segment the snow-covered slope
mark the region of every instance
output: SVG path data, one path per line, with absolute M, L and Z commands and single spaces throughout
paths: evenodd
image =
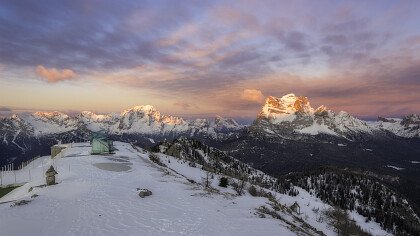
M 266 189 L 272 197 L 254 197 L 246 192 L 241 196 L 231 187 L 225 188 L 218 186 L 219 175 L 213 174 L 209 188 L 204 187 L 203 180 L 207 174 L 199 165 L 194 167 L 188 161 L 163 154 L 157 154 L 165 167 L 156 165 L 149 160 L 149 153 L 142 149 L 133 147 L 129 144 L 116 142 L 117 152 L 113 155 L 89 155 L 90 147 L 85 143 L 74 144 L 66 150 L 63 158 L 50 160 L 47 156 L 40 158 L 17 173 L 18 181 L 29 181 L 0 200 L 0 228 L 3 235 L 189 235 L 336 235 L 326 218 L 321 219 L 323 211 L 332 208 L 304 190 L 299 188 L 300 194 L 296 197 L 275 193 Z M 355 222 L 365 230 L 375 235 L 390 235 L 373 222 L 365 223 L 364 218 L 352 212 Z M 43 173 L 49 165 L 53 165 L 58 172 L 57 179 L 58 184 L 53 186 L 44 186 L 45 182 Z M 143 199 L 138 196 L 138 188 L 145 188 L 151 190 L 153 194 Z M 300 207 L 300 213 L 290 210 L 290 206 L 296 202 Z M 12 181 L 9 175 L 3 181 Z M 28 204 L 17 205 L 23 200 Z M 31 170 L 31 175 L 26 175 Z
M 305 134 L 316 135 L 321 133 L 330 135 L 347 137 L 366 133 L 368 134 L 373 132 L 374 128 L 369 126 L 367 123 L 352 116 L 347 113 L 342 111 L 337 114 L 323 106 L 321 106 L 316 109 L 312 108 L 307 97 L 299 97 L 294 94 L 288 94 L 280 98 L 272 97 L 273 96 L 268 97 L 262 109 L 253 125 L 257 127 L 269 134 Z
M 26 114 L 21 117 L 22 119 L 27 125 L 32 127 L 35 135 L 42 135 L 56 133 L 61 133 L 76 129 L 77 127 L 77 122 L 73 119 L 67 115 L 63 113 L 54 111 L 56 112 L 36 112 L 32 114 L 28 115 Z

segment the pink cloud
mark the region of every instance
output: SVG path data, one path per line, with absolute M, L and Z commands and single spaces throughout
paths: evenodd
M 76 77 L 76 73 L 73 71 L 69 69 L 65 69 L 61 70 L 61 71 L 55 68 L 51 68 L 49 69 L 39 64 L 36 68 L 36 72 L 41 78 L 49 83 L 56 83 L 61 81 L 70 80 L 74 79 Z
M 264 96 L 260 90 L 252 89 L 246 89 L 242 91 L 241 99 L 242 99 L 246 101 L 258 103 L 260 103 L 264 100 Z

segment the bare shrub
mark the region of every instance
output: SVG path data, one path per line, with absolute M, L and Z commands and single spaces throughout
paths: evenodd
M 234 189 L 237 193 L 238 195 L 242 195 L 244 193 L 244 189 L 246 184 L 245 178 L 243 178 L 237 182 L 235 181 L 234 180 L 232 184 L 231 184 Z
M 202 177 L 202 181 L 203 185 L 207 188 L 211 187 L 212 179 L 211 181 L 212 177 L 211 179 L 212 174 L 210 172 L 206 171 L 206 176 L 204 177 Z
M 150 152 L 149 155 L 149 159 L 153 162 L 161 166 L 167 167 L 166 166 L 164 163 L 162 163 L 158 155 L 152 152 Z
M 342 210 L 337 207 L 335 207 L 332 209 L 324 211 L 325 216 L 329 219 L 329 225 L 333 227 L 335 231 L 339 235 L 357 235 L 366 236 L 370 235 L 370 234 L 362 230 L 354 221 L 350 219 L 348 214 L 346 211 Z
M 248 191 L 251 195 L 252 196 L 256 197 L 259 196 L 259 193 L 257 189 L 254 185 L 251 185 L 248 189 Z

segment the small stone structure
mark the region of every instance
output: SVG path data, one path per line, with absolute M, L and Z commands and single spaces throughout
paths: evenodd
M 147 189 L 137 189 L 141 191 L 139 191 L 139 196 L 142 198 L 144 198 L 148 196 L 152 195 L 152 191 L 151 191 Z
M 55 175 L 58 174 L 55 170 L 53 166 L 49 166 L 51 167 L 46 171 L 45 176 L 46 174 L 46 182 L 47 186 L 54 185 L 56 184 L 55 179 Z

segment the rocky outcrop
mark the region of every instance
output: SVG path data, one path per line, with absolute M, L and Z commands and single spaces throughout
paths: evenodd
M 408 138 L 420 138 L 420 116 L 415 114 L 411 114 L 411 115 L 406 116 L 401 119 L 399 118 L 385 118 L 379 117 L 377 121 L 372 123 L 371 125 L 379 129 L 385 130 L 394 134 L 401 137 Z
M 311 135 L 324 134 L 339 136 L 349 138 L 362 133 L 371 133 L 372 129 L 367 123 L 356 118 L 345 112 L 340 112 L 336 114 L 325 106 L 321 106 L 315 109 L 311 106 L 308 98 L 303 96 L 297 96 L 294 94 L 288 94 L 280 98 L 272 97 L 268 97 L 258 116 L 256 121 L 252 125 L 251 130 L 257 130 L 261 133 L 270 135 L 291 136 L 296 136 L 302 134 L 307 134 Z

